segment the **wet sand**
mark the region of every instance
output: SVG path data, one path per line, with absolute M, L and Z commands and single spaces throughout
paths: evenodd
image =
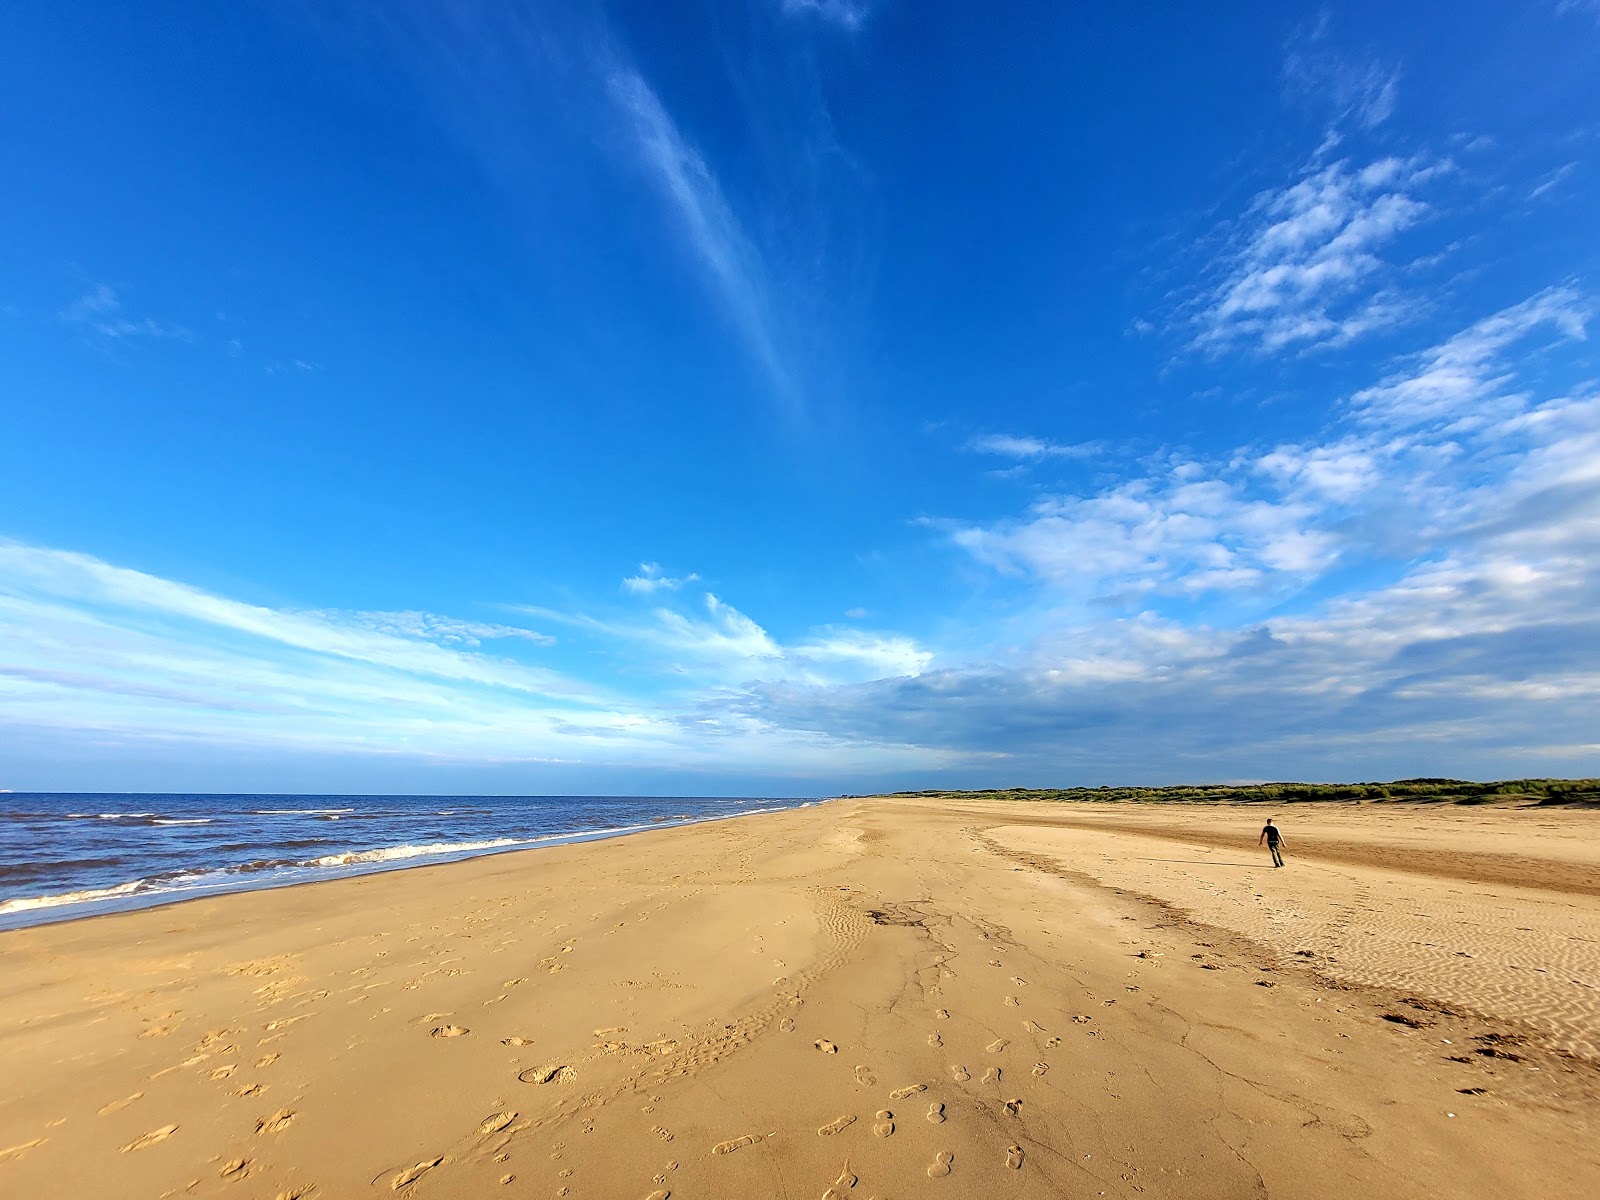
M 1245 1197 L 1586 1197 L 1600 1193 L 1600 813 L 1396 805 L 1301 805 L 1278 810 L 1289 866 L 1276 871 L 1254 841 L 1266 812 L 1258 806 L 1080 806 L 921 800 L 856 800 L 632 837 L 179 905 L 0 934 L 0 1195 L 23 1197 L 654 1197 Z

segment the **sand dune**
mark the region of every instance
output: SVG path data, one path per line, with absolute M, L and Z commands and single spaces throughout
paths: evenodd
M 1600 1108 L 1600 923 L 1593 813 L 1361 806 L 1283 811 L 1290 866 L 1275 872 L 1253 844 L 1262 813 L 1233 805 L 1163 810 L 874 799 L 358 879 L 213 899 L 1 935 L 0 1194 L 47 1197 L 676 1197 L 1331 1197 L 1584 1196 L 1600 1194 L 1595 1132 Z

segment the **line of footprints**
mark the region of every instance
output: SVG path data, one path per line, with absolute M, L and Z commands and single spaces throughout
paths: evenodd
M 846 1200 L 858 1181 L 847 1160 L 839 1176 L 823 1194 L 823 1200 Z M 714 1155 L 726 1155 L 761 1142 L 771 1135 L 748 1134 L 716 1144 L 712 1149 Z M 952 1173 L 955 1157 L 951 1151 L 938 1151 L 925 1173 L 931 1178 L 944 1178 Z M 854 1114 L 843 1114 L 816 1129 L 819 1136 L 830 1137 L 840 1134 L 858 1121 Z M 874 1135 L 885 1139 L 895 1132 L 895 1111 L 885 1108 L 875 1112 Z M 890 1102 L 897 1103 L 926 1091 L 928 1084 L 916 1083 L 889 1092 Z M 1021 1146 L 1014 1143 L 1007 1147 L 1004 1162 L 1009 1169 L 1021 1169 L 1026 1154 Z M 857 1065 L 854 1069 L 854 1082 L 865 1087 L 877 1086 L 877 1078 L 867 1065 Z M 945 1105 L 935 1101 L 929 1105 L 924 1119 L 934 1124 L 946 1122 Z M 953 1080 L 959 1083 L 970 1081 L 972 1076 L 965 1066 L 954 1063 L 950 1068 Z M 839 1045 L 827 1039 L 817 1039 L 813 1045 L 820 1053 L 838 1054 Z M 1010 1044 L 1009 1039 L 997 1038 L 984 1047 L 987 1053 L 1001 1054 Z M 994 1065 L 985 1071 L 983 1083 L 999 1084 L 1003 1069 Z M 933 1031 L 927 1038 L 928 1045 L 935 1048 L 944 1046 L 943 1036 Z M 1049 1065 L 1041 1060 L 1033 1065 L 1032 1074 L 1042 1077 L 1049 1069 Z M 1021 1108 L 1021 1100 L 1009 1100 L 1003 1106 L 1015 1117 Z M 1044 1033 L 1043 1027 L 1030 1020 L 1023 1024 L 1029 1033 Z M 1018 996 L 1006 995 L 1003 1005 L 1012 1008 L 1021 1007 Z M 932 1014 L 939 1020 L 949 1020 L 951 1013 L 942 1007 Z M 1051 1036 L 1045 1044 L 1050 1047 L 1060 1046 L 1060 1038 Z M 1026 985 L 1026 980 L 1014 976 L 1011 982 L 1019 988 Z M 793 1021 L 785 1021 L 784 1031 L 793 1031 Z M 648 1200 L 663 1200 L 662 1193 L 655 1193 Z M 999 960 L 990 960 L 990 966 L 1001 966 Z

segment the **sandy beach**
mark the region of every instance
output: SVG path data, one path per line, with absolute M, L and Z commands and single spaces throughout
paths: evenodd
M 1600 1181 L 1600 814 L 1569 809 L 1381 804 L 1108 806 L 872 798 L 374 876 L 208 899 L 0 934 L 0 1194 L 13 1198 L 214 1196 L 266 1200 L 368 1196 L 633 1198 L 758 1197 L 900 1200 L 916 1197 L 1594 1197 Z M 1284 828 L 1288 867 L 1275 871 L 1255 839 L 1267 814 Z

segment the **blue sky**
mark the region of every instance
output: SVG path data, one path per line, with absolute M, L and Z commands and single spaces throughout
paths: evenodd
M 1600 27 L 1595 0 L 1460 3 L 1449 19 L 1396 5 L 1000 6 L 873 0 L 748 0 L 698 4 L 436 3 L 53 4 L 21 0 L 0 21 L 0 599 L 0 789 L 815 793 L 923 786 L 1600 773 Z

